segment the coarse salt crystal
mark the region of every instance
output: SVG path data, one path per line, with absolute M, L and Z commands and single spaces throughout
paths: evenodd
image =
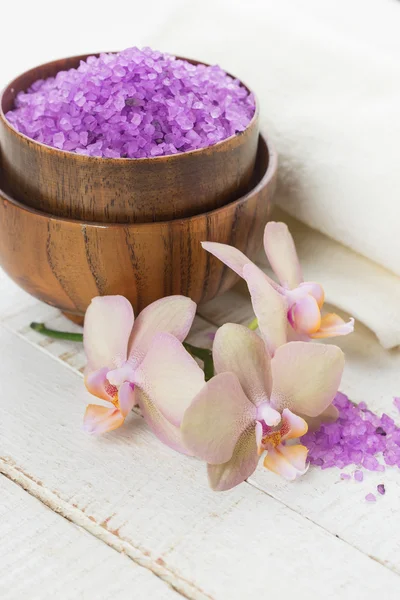
M 365 500 L 368 502 L 376 502 L 376 496 L 374 494 L 370 493 L 369 493 L 365 496 Z
M 380 484 L 377 486 L 377 490 L 379 494 L 384 495 L 386 491 L 385 488 L 384 484 Z
M 356 470 L 354 473 L 354 479 L 359 482 L 363 481 L 364 475 L 363 477 L 363 472 L 359 470 Z
M 115 54 L 102 53 L 99 57 L 90 57 L 77 68 L 59 72 L 55 77 L 33 83 L 28 90 L 17 95 L 14 109 L 7 113 L 7 119 L 17 130 L 31 138 L 62 150 L 73 151 L 79 154 L 113 158 L 139 158 L 165 155 L 194 150 L 212 145 L 245 129 L 255 114 L 255 98 L 242 85 L 217 66 L 193 65 L 184 60 L 146 48 L 131 48 Z M 74 139 L 65 137 L 71 130 L 78 136 Z
M 344 394 L 338 393 L 333 403 L 339 409 L 339 419 L 333 423 L 322 424 L 319 430 L 307 433 L 302 439 L 303 443 L 309 450 L 308 456 L 310 463 L 325 468 L 335 467 L 342 468 L 349 465 L 360 466 L 372 471 L 383 472 L 385 468 L 382 459 L 386 465 L 400 467 L 400 428 L 396 426 L 392 418 L 385 414 L 380 417 L 369 410 L 365 403 L 353 404 Z M 354 479 L 361 481 L 358 474 Z M 363 473 L 358 469 L 356 473 Z

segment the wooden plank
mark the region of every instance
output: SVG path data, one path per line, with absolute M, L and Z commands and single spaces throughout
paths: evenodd
M 4 476 L 0 476 L 0 597 L 4 600 L 20 600 L 25 597 L 34 600 L 53 598 L 60 600 L 124 600 L 134 596 L 135 600 L 146 600 L 153 598 L 164 600 L 177 600 L 183 597 L 148 570 L 136 564 L 126 556 L 117 552 L 85 531 L 58 515 Z
M 397 575 L 252 485 L 245 484 L 227 493 L 217 494 L 207 489 L 204 466 L 197 460 L 183 457 L 160 444 L 148 430 L 143 420 L 133 414 L 120 432 L 99 438 L 87 437 L 81 430 L 82 415 L 88 399 L 80 376 L 2 326 L 0 332 L 1 355 L 0 378 L 2 382 L 0 440 L 1 471 L 25 487 L 53 509 L 66 516 L 109 544 L 151 569 L 188 597 L 241 600 L 270 591 L 284 598 L 294 594 L 301 600 L 324 589 L 324 598 L 374 598 L 379 593 L 395 599 L 400 582 Z M 382 510 L 371 506 L 376 513 L 382 519 Z
M 32 306 L 39 302 L 20 288 L 6 275 L 4 271 L 0 268 L 0 320 L 12 315 L 16 314 L 27 307 Z
M 73 370 L 82 372 L 86 364 L 86 359 L 82 344 L 65 340 L 59 340 L 46 337 L 30 328 L 30 322 L 45 322 L 48 327 L 61 331 L 82 332 L 82 328 L 76 325 L 63 316 L 59 310 L 37 301 L 34 305 L 28 306 L 23 310 L 14 315 L 3 320 L 4 326 L 11 330 L 40 350 L 44 351 L 73 369 Z

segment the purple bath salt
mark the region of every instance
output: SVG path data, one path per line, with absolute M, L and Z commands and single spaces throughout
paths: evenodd
M 359 482 L 362 482 L 364 477 L 363 472 L 359 470 L 356 470 L 354 473 L 354 479 Z
M 385 414 L 380 417 L 367 409 L 366 403 L 354 404 L 344 394 L 338 393 L 333 403 L 339 411 L 339 419 L 333 423 L 321 425 L 320 429 L 314 432 L 308 432 L 301 440 L 309 450 L 308 457 L 311 464 L 319 466 L 323 469 L 334 467 L 343 468 L 350 465 L 357 466 L 372 471 L 383 472 L 386 465 L 400 467 L 400 428 L 396 426 L 392 418 Z M 357 470 L 353 477 L 358 481 L 362 481 L 362 471 Z
M 384 484 L 380 484 L 377 486 L 377 490 L 380 495 L 384 495 L 386 492 Z
M 376 502 L 376 496 L 374 494 L 370 493 L 369 493 L 365 496 L 365 500 L 368 502 Z
M 55 77 L 37 81 L 25 92 L 20 92 L 15 99 L 15 108 L 5 116 L 18 131 L 35 140 L 56 148 L 85 155 L 112 158 L 142 158 L 176 154 L 210 146 L 246 129 L 255 112 L 255 97 L 238 81 L 217 66 L 193 65 L 187 61 L 146 48 L 131 48 L 115 54 L 102 54 L 98 57 L 91 56 L 77 68 L 59 72 Z

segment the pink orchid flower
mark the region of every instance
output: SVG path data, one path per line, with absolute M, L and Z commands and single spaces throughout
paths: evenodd
M 287 227 L 284 223 L 269 222 L 266 226 L 264 236 L 264 246 L 267 257 L 273 270 L 277 276 L 280 284 L 276 283 L 237 249 L 220 243 L 202 242 L 202 247 L 215 256 L 246 280 L 251 295 L 254 312 L 261 328 L 262 321 L 271 323 L 274 318 L 282 319 L 284 314 L 292 329 L 291 337 L 304 340 L 339 336 L 351 333 L 354 328 L 354 318 L 347 323 L 340 317 L 333 313 L 322 316 L 321 311 L 325 298 L 324 290 L 320 284 L 312 282 L 304 282 L 293 239 Z M 284 334 L 281 344 L 286 340 L 288 334 Z
M 261 452 L 267 451 L 264 466 L 290 480 L 305 472 L 307 449 L 300 444 L 286 445 L 285 441 L 299 437 L 307 431 L 307 419 L 315 420 L 330 411 L 341 380 L 344 364 L 344 353 L 336 346 L 297 341 L 287 343 L 276 349 L 275 356 L 271 359 L 262 340 L 256 333 L 241 325 L 226 324 L 217 331 L 213 347 L 214 361 L 217 375 L 202 388 L 185 412 L 181 427 L 184 443 L 194 455 L 208 462 L 208 474 L 211 487 L 217 491 L 227 490 L 246 480 L 255 470 Z
M 84 417 L 84 429 L 91 434 L 105 433 L 121 426 L 134 405 L 139 405 L 143 415 L 149 426 L 162 441 L 176 450 L 187 453 L 181 438 L 180 427 L 183 411 L 204 384 L 204 374 L 196 362 L 186 351 L 181 343 L 188 334 L 195 315 L 196 305 L 191 299 L 181 296 L 172 296 L 156 301 L 143 310 L 135 321 L 131 302 L 121 296 L 94 297 L 86 313 L 84 327 L 84 345 L 88 362 L 85 373 L 85 385 L 90 393 L 110 403 L 111 407 L 89 404 Z M 170 387 L 169 382 L 179 365 L 180 386 Z M 169 409 L 160 410 L 161 396 Z

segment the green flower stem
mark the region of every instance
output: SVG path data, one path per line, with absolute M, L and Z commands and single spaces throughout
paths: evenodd
M 200 359 L 203 363 L 204 372 L 206 381 L 209 381 L 214 375 L 214 366 L 213 362 L 212 351 L 207 349 L 199 348 L 188 343 L 184 342 L 183 344 L 185 348 L 192 356 Z
M 83 342 L 83 334 L 79 333 L 75 333 L 59 331 L 47 328 L 43 323 L 36 323 L 34 322 L 30 324 L 31 328 L 39 333 L 51 338 L 67 340 L 77 342 Z
M 249 329 L 254 331 L 255 330 L 258 328 L 258 320 L 256 317 L 248 326 Z
M 186 350 L 194 357 L 198 358 L 203 362 L 206 382 L 214 376 L 214 365 L 211 350 L 200 348 L 185 342 L 183 344 Z M 83 334 L 59 331 L 47 328 L 44 323 L 36 323 L 34 322 L 30 324 L 31 328 L 41 334 L 52 338 L 72 341 L 77 342 L 83 342 Z

